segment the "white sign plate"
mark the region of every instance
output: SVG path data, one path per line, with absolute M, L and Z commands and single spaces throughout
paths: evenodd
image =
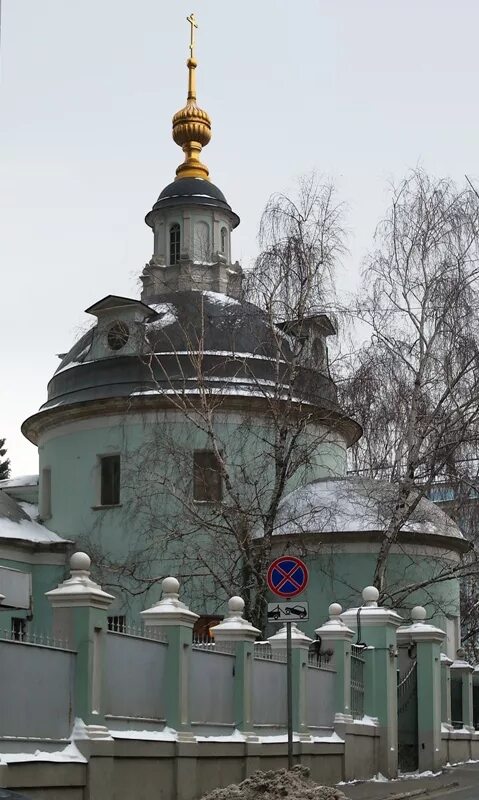
M 268 622 L 286 622 L 284 621 L 294 622 L 309 619 L 309 609 L 308 602 L 302 601 L 296 601 L 293 599 L 288 602 L 268 603 L 268 610 L 267 614 Z
M 2 604 L 1 608 L 7 608 L 30 609 L 31 583 L 31 574 L 2 566 L 0 569 L 0 594 L 4 594 L 5 598 Z

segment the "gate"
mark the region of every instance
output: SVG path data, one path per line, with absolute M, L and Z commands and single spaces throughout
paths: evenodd
M 409 666 L 406 672 L 402 675 L 398 672 L 397 700 L 398 712 L 398 762 L 399 770 L 403 772 L 410 772 L 418 769 L 418 714 L 417 691 L 417 661 L 409 661 Z
M 363 647 L 352 644 L 351 651 L 351 710 L 352 716 L 356 719 L 361 719 L 364 715 L 364 673 L 365 663 L 363 653 Z

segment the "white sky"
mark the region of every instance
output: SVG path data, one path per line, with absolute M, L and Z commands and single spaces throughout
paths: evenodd
M 181 152 L 171 139 L 171 116 L 186 100 L 187 14 L 194 10 L 198 19 L 198 101 L 213 118 L 213 139 L 203 153 L 212 177 L 243 221 L 233 240 L 234 255 L 247 267 L 255 255 L 257 222 L 265 202 L 272 191 L 289 189 L 297 176 L 315 169 L 334 179 L 347 206 L 351 254 L 339 279 L 343 286 L 353 286 L 376 224 L 385 208 L 387 182 L 419 163 L 437 175 L 479 177 L 478 109 L 478 56 L 479 3 L 475 0 L 274 0 L 202 0 L 194 7 L 180 0 L 2 0 L 0 159 L 0 436 L 6 436 L 14 474 L 37 471 L 36 449 L 21 436 L 19 424 L 45 401 L 47 383 L 59 361 L 54 354 L 67 351 L 88 319 L 82 310 L 108 293 L 137 296 L 137 277 L 152 253 L 152 236 L 142 220 L 182 159 Z

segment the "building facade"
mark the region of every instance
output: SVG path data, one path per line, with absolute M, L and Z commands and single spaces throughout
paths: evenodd
M 13 597 L 6 597 L 3 614 L 12 627 L 19 615 L 47 625 L 49 612 L 43 593 L 60 580 L 72 541 L 90 552 L 105 590 L 117 589 L 111 624 L 122 625 L 159 596 L 161 579 L 168 574 L 182 576 L 186 598 L 202 611 L 206 623 L 219 617 L 247 556 L 243 550 L 267 546 L 267 553 L 296 552 L 309 561 L 311 576 L 308 594 L 317 618 L 324 618 L 332 596 L 346 606 L 371 579 L 389 507 L 383 491 L 346 480 L 347 449 L 361 434 L 360 426 L 342 413 L 328 368 L 327 338 L 335 333 L 335 322 L 321 311 L 278 322 L 266 310 L 243 298 L 243 270 L 233 259 L 233 234 L 240 221 L 199 157 L 211 136 L 211 121 L 196 99 L 196 62 L 193 52 L 188 60 L 188 93 L 186 105 L 173 118 L 173 138 L 185 153 L 174 180 L 165 187 L 145 219 L 153 234 L 153 255 L 143 270 L 140 299 L 108 295 L 87 308 L 94 324 L 63 357 L 49 384 L 47 402 L 22 425 L 25 436 L 39 448 L 39 480 L 3 483 L 0 534 L 0 565 L 30 575 L 21 613 Z M 406 585 L 460 558 L 466 547 L 461 531 L 441 512 L 425 501 L 390 557 L 390 585 Z M 439 625 L 450 632 L 451 650 L 457 646 L 459 587 L 453 579 L 412 599 L 426 604 Z M 277 512 L 269 514 L 279 481 L 281 440 L 283 435 L 294 439 L 294 465 L 284 470 Z M 29 500 L 38 502 L 38 510 L 22 505 Z

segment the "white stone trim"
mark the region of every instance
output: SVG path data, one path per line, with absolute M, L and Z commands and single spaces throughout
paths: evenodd
M 2 543 L 0 546 L 0 559 L 4 559 L 30 565 L 41 565 L 64 566 L 67 560 L 66 553 L 41 552 L 37 551 L 33 552 L 29 549 L 25 549 Z M 64 543 L 69 545 L 69 542 Z

